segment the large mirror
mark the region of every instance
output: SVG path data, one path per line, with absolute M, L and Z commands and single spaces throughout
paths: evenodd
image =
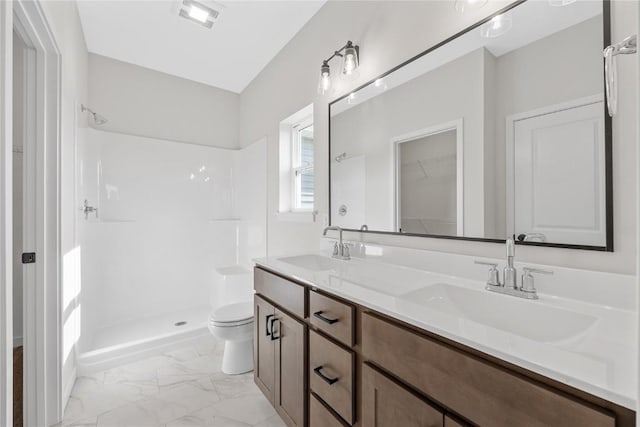
M 521 244 L 558 246 L 612 251 L 611 184 L 611 142 L 610 119 L 605 115 L 603 49 L 609 38 L 608 2 L 585 0 L 573 1 L 531 0 L 522 2 L 474 26 L 342 98 L 330 103 L 330 223 L 348 229 L 466 239 L 503 240 L 511 235 Z

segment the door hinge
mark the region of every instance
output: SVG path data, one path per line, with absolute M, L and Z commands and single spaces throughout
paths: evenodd
M 35 263 L 36 261 L 36 253 L 34 252 L 24 252 L 26 253 L 22 253 L 22 263 L 25 264 Z

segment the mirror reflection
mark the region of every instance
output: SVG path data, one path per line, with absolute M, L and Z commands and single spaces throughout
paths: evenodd
M 547 1 L 526 1 L 330 105 L 331 224 L 345 228 L 424 235 L 498 239 L 514 236 L 518 241 L 600 247 L 607 245 L 607 182 L 603 72 L 603 2 L 580 0 L 558 8 Z

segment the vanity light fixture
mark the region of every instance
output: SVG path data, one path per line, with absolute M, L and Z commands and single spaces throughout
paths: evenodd
M 355 45 L 349 40 L 345 45 L 336 51 L 327 59 L 322 62 L 318 88 L 318 93 L 322 95 L 326 94 L 329 90 L 331 86 L 331 75 L 329 62 L 336 57 L 342 57 L 342 65 L 341 74 L 348 77 L 356 75 L 359 64 L 359 46 Z
M 193 0 L 182 0 L 180 4 L 179 16 L 199 24 L 210 29 L 218 18 L 223 7 L 209 0 L 204 0 L 201 2 Z
M 508 12 L 496 16 L 481 26 L 480 31 L 481 36 L 485 38 L 495 38 L 500 36 L 504 34 L 510 30 L 512 26 L 512 19 L 511 14 Z
M 486 4 L 488 0 L 455 0 L 454 7 L 457 12 L 462 13 L 471 10 L 480 8 Z

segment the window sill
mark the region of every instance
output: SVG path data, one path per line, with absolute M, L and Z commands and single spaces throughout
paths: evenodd
M 276 212 L 276 218 L 280 221 L 287 222 L 310 223 L 316 222 L 315 221 L 314 215 L 313 211 L 288 211 L 284 212 Z

